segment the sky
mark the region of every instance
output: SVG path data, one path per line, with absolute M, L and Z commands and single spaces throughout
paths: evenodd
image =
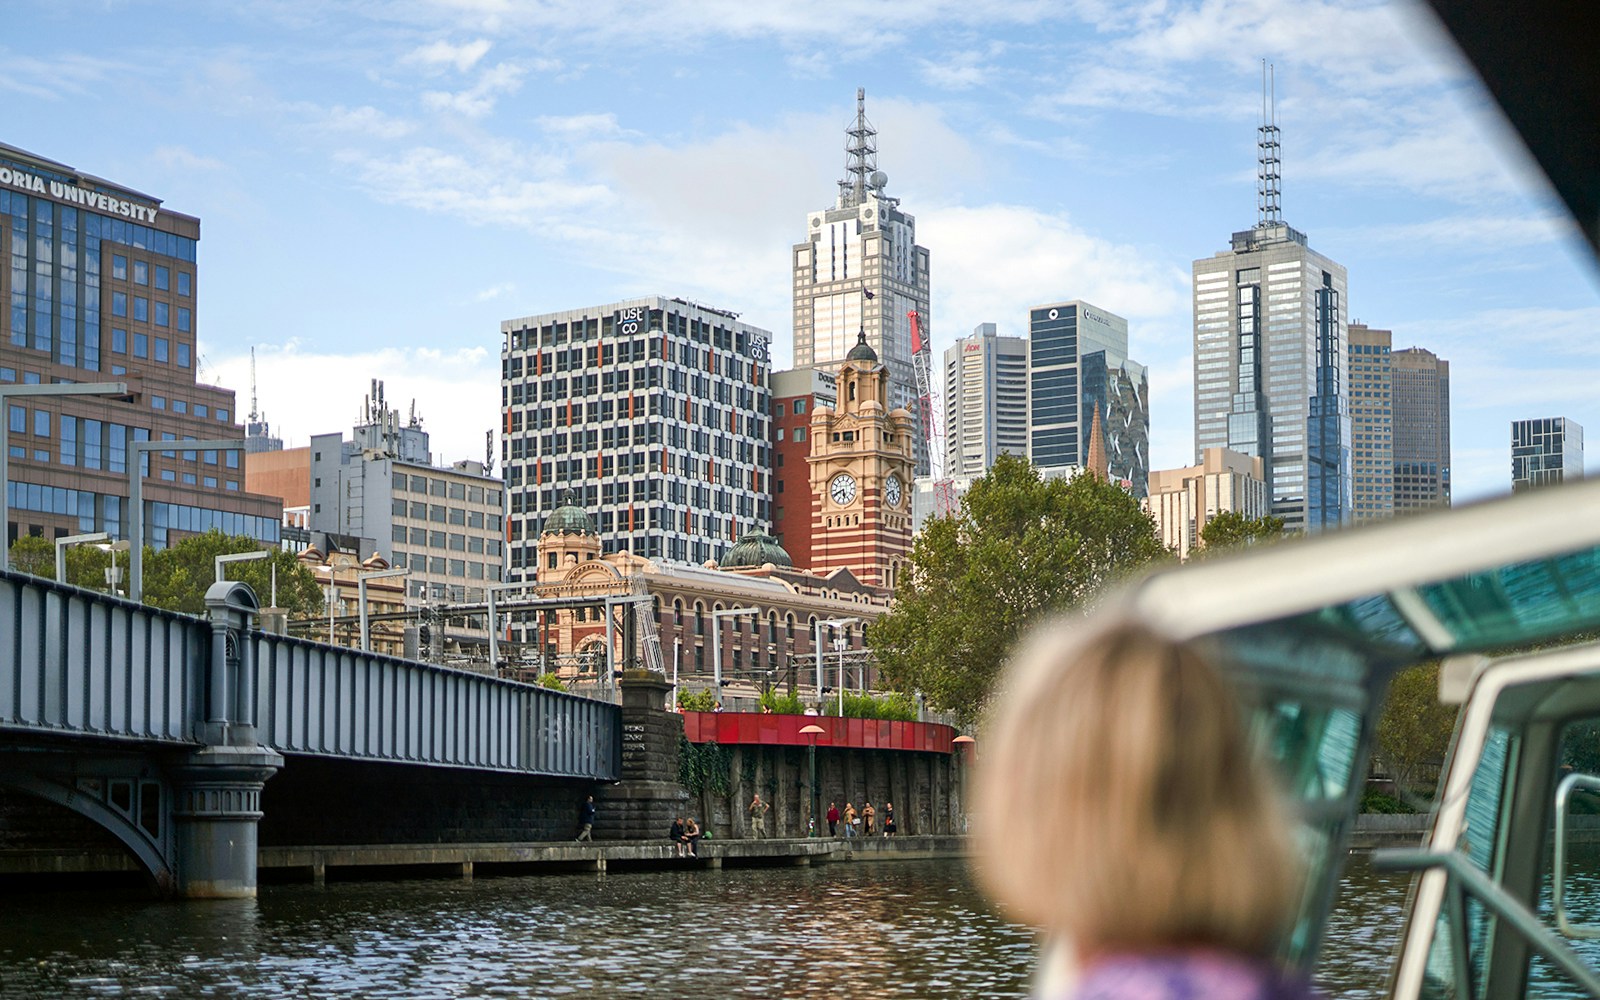
M 501 320 L 652 294 L 700 300 L 773 332 L 776 367 L 791 358 L 790 246 L 805 235 L 806 213 L 833 205 L 858 86 L 879 134 L 879 165 L 931 254 L 931 330 L 937 352 L 984 321 L 1021 336 L 1030 305 L 1079 298 L 1129 319 L 1131 355 L 1151 369 L 1151 468 L 1193 462 L 1191 261 L 1227 248 L 1230 234 L 1256 223 L 1255 156 L 1263 58 L 1273 64 L 1283 148 L 1283 218 L 1349 271 L 1348 316 L 1451 361 L 1456 500 L 1509 491 L 1509 421 L 1560 414 L 1600 434 L 1600 307 L 1594 261 L 1554 194 L 1424 6 L 1330 0 L 841 0 L 816 5 L 745 0 L 236 0 L 223 4 L 8 0 L 0 21 L 0 140 L 150 194 L 202 221 L 196 315 L 203 380 L 235 389 L 248 412 L 254 347 L 259 408 L 291 446 L 353 425 L 374 377 L 404 413 L 414 404 L 442 461 L 481 457 L 498 412 Z

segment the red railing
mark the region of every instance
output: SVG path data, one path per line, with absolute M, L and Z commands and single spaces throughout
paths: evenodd
M 825 732 L 815 737 L 817 747 L 881 749 L 950 753 L 956 730 L 944 724 L 778 714 L 684 712 L 685 736 L 693 743 L 715 742 L 724 745 L 755 745 L 810 746 L 812 736 L 799 733 L 807 725 L 818 725 Z

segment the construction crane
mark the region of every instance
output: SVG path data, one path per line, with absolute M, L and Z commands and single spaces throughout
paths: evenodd
M 907 313 L 911 333 L 913 366 L 917 384 L 923 436 L 929 451 L 929 465 L 933 483 L 935 517 L 946 517 L 956 512 L 953 482 L 944 475 L 944 432 L 942 415 L 935 406 L 931 373 L 931 345 L 923 337 L 918 311 L 912 310 Z

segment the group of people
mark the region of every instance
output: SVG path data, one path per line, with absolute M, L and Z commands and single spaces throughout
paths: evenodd
M 669 840 L 673 842 L 679 857 L 698 857 L 698 844 L 703 834 L 694 817 L 679 817 L 674 819 L 669 832 Z
M 837 837 L 841 819 L 844 824 L 844 837 L 852 838 L 858 835 L 872 836 L 877 833 L 877 812 L 869 800 L 858 813 L 852 802 L 848 802 L 842 815 L 835 802 L 830 802 L 826 815 L 830 837 Z M 884 809 L 882 837 L 890 837 L 898 833 L 893 804 L 886 801 Z

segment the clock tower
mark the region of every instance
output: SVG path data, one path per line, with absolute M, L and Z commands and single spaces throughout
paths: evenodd
M 861 334 L 837 373 L 837 404 L 814 409 L 811 421 L 810 481 L 813 498 L 811 569 L 821 572 L 847 567 L 865 584 L 895 588 L 910 546 L 913 461 L 913 416 L 905 409 L 888 409 L 890 374 Z

